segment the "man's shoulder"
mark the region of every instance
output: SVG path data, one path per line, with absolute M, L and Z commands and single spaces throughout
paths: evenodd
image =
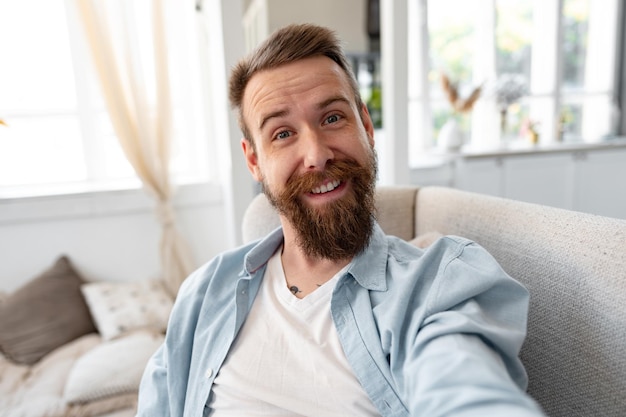
M 202 294 L 208 292 L 229 291 L 236 286 L 240 278 L 249 277 L 265 265 L 282 241 L 282 230 L 277 229 L 264 238 L 250 242 L 235 248 L 222 252 L 200 267 L 187 278 L 180 289 L 185 294 Z
M 183 283 L 180 293 L 182 294 L 195 293 L 199 291 L 206 291 L 209 285 L 217 278 L 224 277 L 220 281 L 228 282 L 233 280 L 236 284 L 236 279 L 226 279 L 230 277 L 237 278 L 244 269 L 244 261 L 246 256 L 255 245 L 252 243 L 222 252 L 211 259 L 195 270 Z
M 387 236 L 389 244 L 389 250 L 387 258 L 387 281 L 394 283 L 389 286 L 399 288 L 400 292 L 411 291 L 408 287 L 418 286 L 423 290 L 443 287 L 450 285 L 457 288 L 479 286 L 512 280 L 490 253 L 478 243 L 465 237 L 450 235 L 442 235 L 426 247 L 420 248 L 409 242 L 392 236 Z
M 476 246 L 483 250 L 477 243 L 469 239 L 463 237 L 452 235 L 444 235 L 438 232 L 428 233 L 429 234 L 420 235 L 415 238 L 408 241 L 392 235 L 386 235 L 389 249 L 389 256 L 400 261 L 411 261 L 417 260 L 423 256 L 447 258 L 456 257 L 461 255 L 465 247 L 470 246 Z

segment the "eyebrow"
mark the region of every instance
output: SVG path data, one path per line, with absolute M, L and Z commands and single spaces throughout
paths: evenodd
M 267 122 L 273 118 L 279 118 L 288 115 L 289 111 L 290 110 L 284 109 L 283 109 L 268 114 L 262 118 L 260 125 L 259 124 L 259 129 L 262 130 L 264 126 Z
M 325 108 L 337 102 L 345 103 L 346 104 L 350 105 L 350 101 L 346 98 L 342 96 L 333 96 L 321 102 L 317 105 L 317 109 L 320 110 Z
M 317 104 L 316 107 L 319 111 L 335 103 L 339 102 L 344 103 L 349 105 L 350 101 L 346 98 L 342 96 L 333 96 Z M 289 109 L 281 109 L 268 114 L 263 117 L 259 126 L 259 128 L 261 131 L 270 119 L 274 118 L 278 118 L 286 116 L 290 113 Z

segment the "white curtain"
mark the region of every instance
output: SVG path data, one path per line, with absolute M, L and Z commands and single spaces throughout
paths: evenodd
M 74 0 L 85 31 L 86 38 L 92 54 L 107 110 L 123 151 L 148 192 L 155 198 L 158 218 L 162 227 L 160 250 L 163 279 L 169 290 L 175 295 L 180 285 L 193 267 L 189 248 L 176 228 L 169 171 L 170 151 L 172 139 L 172 117 L 165 17 L 165 0 Z

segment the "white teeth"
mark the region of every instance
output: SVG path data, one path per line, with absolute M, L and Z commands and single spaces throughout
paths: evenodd
M 327 184 L 325 184 L 319 187 L 314 188 L 311 193 L 318 194 L 325 193 L 333 190 L 338 187 L 341 182 L 338 179 Z

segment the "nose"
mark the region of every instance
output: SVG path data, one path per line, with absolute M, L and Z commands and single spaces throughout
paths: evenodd
M 324 137 L 324 135 L 314 129 L 308 129 L 304 135 L 304 139 L 302 142 L 304 161 L 303 162 L 307 170 L 323 170 L 328 162 L 334 158 L 334 153 L 332 149 L 329 145 L 328 138 Z

